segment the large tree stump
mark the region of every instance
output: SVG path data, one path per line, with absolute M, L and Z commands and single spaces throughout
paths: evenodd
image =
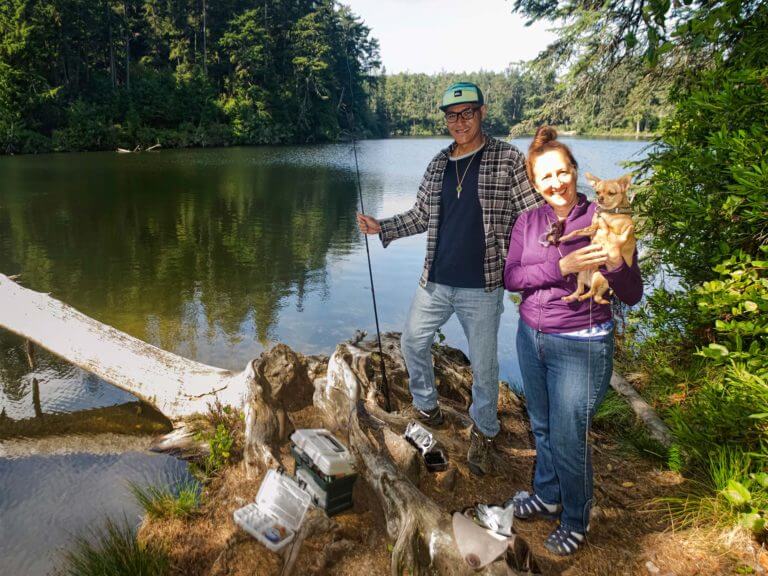
M 254 477 L 266 469 L 277 465 L 276 451 L 279 443 L 285 442 L 294 428 L 288 413 L 299 410 L 311 404 L 313 386 L 308 374 L 306 360 L 285 345 L 279 344 L 269 351 L 264 353 L 249 365 L 248 376 L 249 386 L 244 405 L 245 421 L 245 436 L 244 459 L 249 476 Z
M 350 447 L 358 457 L 361 474 L 377 496 L 385 517 L 387 532 L 394 542 L 391 564 L 391 574 L 443 574 L 447 575 L 516 573 L 503 557 L 478 572 L 472 569 L 460 555 L 452 535 L 451 516 L 421 492 L 409 477 L 409 465 L 392 454 L 407 451 L 417 452 L 400 436 L 408 420 L 397 414 L 384 412 L 380 405 L 380 392 L 376 386 L 376 368 L 379 364 L 375 343 L 355 341 L 338 346 L 328 362 L 327 375 L 316 380 L 314 404 L 323 411 L 329 427 L 339 432 L 348 432 Z M 385 334 L 382 340 L 391 393 L 397 405 L 411 402 L 405 395 L 405 381 L 398 369 L 403 367 L 397 334 Z M 467 397 L 471 381 L 456 374 L 465 374 L 466 364 L 456 362 L 456 351 L 443 347 L 436 350 L 436 362 L 451 365 L 452 378 L 445 380 L 459 403 Z M 525 542 L 517 541 L 517 559 L 535 565 Z M 397 429 L 393 435 L 390 428 Z

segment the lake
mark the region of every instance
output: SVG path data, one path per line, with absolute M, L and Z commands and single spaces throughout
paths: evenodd
M 162 348 L 216 366 L 236 370 L 278 341 L 304 353 L 331 353 L 336 343 L 352 337 L 356 329 L 375 332 L 364 241 L 354 225 L 358 206 L 353 153 L 350 143 L 312 146 L 177 150 L 138 154 L 92 153 L 0 158 L 0 274 L 20 274 L 24 286 L 50 294 L 97 319 Z M 151 454 L 113 435 L 91 447 L 87 431 L 80 437 L 55 438 L 56 427 L 46 427 L 46 415 L 77 414 L 131 402 L 134 397 L 39 350 L 33 371 L 28 366 L 23 341 L 0 330 L 0 574 L 44 575 L 55 565 L 58 552 L 79 531 L 111 515 L 137 522 L 139 511 L 127 491 L 127 481 L 169 482 L 185 473 L 185 465 L 170 457 Z M 445 138 L 369 140 L 357 144 L 365 212 L 382 217 L 410 208 L 427 161 L 448 142 Z M 384 250 L 375 236 L 369 241 L 382 331 L 401 330 L 422 269 L 426 235 L 399 240 Z M 646 142 L 566 138 L 580 164 L 579 187 L 588 192 L 584 172 L 608 178 L 623 174 L 622 162 L 642 158 Z M 499 343 L 501 378 L 515 385 L 518 381 L 513 337 L 517 323 L 516 305 L 506 298 Z M 20 440 L 3 431 L 4 423 L 38 419 L 45 438 L 27 442 L 35 454 L 19 452 Z M 461 329 L 454 317 L 443 329 L 447 343 L 467 350 Z M 512 141 L 525 151 L 530 139 Z

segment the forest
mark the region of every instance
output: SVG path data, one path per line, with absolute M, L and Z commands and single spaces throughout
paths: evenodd
M 499 135 L 526 132 L 544 115 L 579 133 L 653 133 L 667 110 L 663 86 L 648 86 L 633 62 L 611 77 L 611 86 L 598 97 L 575 100 L 554 111 L 546 105 L 559 91 L 555 68 L 513 62 L 504 72 L 443 73 L 431 75 L 410 73 L 388 74 L 380 64 L 378 43 L 360 17 L 332 0 L 291 2 L 240 0 L 163 2 L 159 0 L 9 0 L 0 4 L 0 154 L 147 148 L 158 143 L 167 148 L 322 142 L 348 137 L 351 131 L 362 137 L 445 134 L 444 125 L 437 103 L 444 87 L 459 79 L 473 80 L 484 90 L 488 105 L 487 131 Z
M 368 113 L 366 94 L 371 90 L 379 64 L 377 42 L 369 36 L 369 29 L 345 7 L 330 0 L 300 0 L 296 2 L 239 0 L 166 2 L 159 0 L 11 0 L 0 3 L 0 150 L 7 153 L 96 150 L 152 145 L 159 142 L 165 147 L 212 146 L 337 140 L 354 118 L 362 133 L 375 132 L 378 124 Z

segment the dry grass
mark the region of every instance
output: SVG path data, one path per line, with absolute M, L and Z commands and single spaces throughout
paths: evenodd
M 678 474 L 657 469 L 652 462 L 631 457 L 607 436 L 596 436 L 594 457 L 596 510 L 587 548 L 574 557 L 564 559 L 547 554 L 541 543 L 554 525 L 545 521 L 517 522 L 518 532 L 529 542 L 545 575 L 649 575 L 648 562 L 662 575 L 692 576 L 736 574 L 740 570 L 768 568 L 766 556 L 747 538 L 732 534 L 730 540 L 714 530 L 673 530 L 664 511 L 649 505 L 655 498 L 677 494 L 682 480 Z M 254 576 L 280 575 L 281 558 L 263 547 L 233 524 L 232 511 L 254 499 L 262 478 L 247 480 L 241 464 L 227 468 L 210 486 L 200 515 L 188 520 L 145 520 L 140 537 L 162 543 L 169 552 L 175 575 Z M 478 479 L 469 474 L 464 464 L 469 432 L 456 422 L 451 422 L 442 434 L 452 466 L 447 472 L 422 477 L 419 488 L 449 512 L 481 502 L 502 502 L 520 489 L 529 489 L 534 457 L 524 407 L 506 392 L 499 401 L 503 432 L 498 441 L 499 475 Z M 389 573 L 389 548 L 382 516 L 375 495 L 359 480 L 354 491 L 355 508 L 333 518 L 330 531 L 308 539 L 301 550 L 295 573 L 303 575 L 370 576 Z M 322 426 L 315 409 L 310 407 L 292 415 L 298 428 Z M 283 448 L 282 459 L 286 469 L 293 470 L 287 444 Z

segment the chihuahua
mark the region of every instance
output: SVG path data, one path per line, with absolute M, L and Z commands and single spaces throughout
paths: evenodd
M 636 244 L 631 214 L 630 198 L 627 193 L 631 183 L 631 174 L 612 180 L 602 180 L 586 172 L 585 177 L 596 193 L 598 207 L 593 217 L 592 223 L 589 227 L 574 231 L 562 237 L 561 242 L 579 236 L 592 236 L 592 243 L 601 245 L 607 249 L 616 242 L 616 238 L 626 235 L 627 239 L 621 249 L 621 255 L 627 265 L 632 266 Z M 609 289 L 608 282 L 598 269 L 580 271 L 577 277 L 577 289 L 570 295 L 563 297 L 563 300 L 570 302 L 577 300 L 582 301 L 592 297 L 598 304 L 610 304 L 603 296 Z

